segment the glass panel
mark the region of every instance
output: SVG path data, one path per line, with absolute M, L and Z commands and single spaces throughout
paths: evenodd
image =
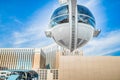
M 93 26 L 94 28 L 95 26 L 95 21 L 90 18 L 88 20 L 89 24 Z
M 54 19 L 51 23 L 51 27 L 53 27 L 58 24 L 64 23 L 68 23 L 69 22 L 69 18 L 68 15 L 63 15 L 65 16 L 61 16 Z
M 68 14 L 68 5 L 66 5 L 61 7 L 60 7 L 56 9 L 51 18 L 52 19 L 56 17 L 64 14 Z
M 89 17 L 87 16 L 82 15 L 78 15 L 78 22 L 81 23 L 85 23 L 90 25 L 94 27 L 95 27 L 95 21 Z
M 84 14 L 89 16 L 93 18 L 94 19 L 93 15 L 91 15 L 93 14 L 89 11 L 90 10 L 85 7 L 80 5 L 78 5 L 78 13 L 80 14 Z

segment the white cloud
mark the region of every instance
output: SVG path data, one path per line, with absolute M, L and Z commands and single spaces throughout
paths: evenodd
M 120 32 L 119 32 L 120 30 L 107 33 L 106 31 L 107 27 L 106 24 L 107 26 L 107 19 L 104 6 L 102 4 L 102 0 L 78 0 L 79 4 L 81 4 L 87 7 L 88 7 L 95 17 L 96 21 L 96 28 L 100 29 L 103 31 L 100 33 L 100 37 L 96 38 L 95 38 L 92 40 L 87 44 L 85 45 L 88 45 L 82 48 L 84 51 L 86 56 L 87 55 L 103 55 L 108 54 L 114 52 L 118 50 L 120 50 L 120 48 L 118 47 L 120 43 L 119 40 L 120 42 L 119 35 L 120 37 Z
M 106 32 L 107 25 L 106 27 L 107 24 L 107 20 L 104 6 L 102 4 L 102 0 L 78 0 L 78 4 L 84 5 L 85 6 L 90 9 L 90 10 L 93 14 L 96 20 L 96 28 L 102 29 L 102 33 L 103 32 L 102 34 L 104 34 L 104 32 Z
M 34 14 L 25 25 L 27 25 L 20 31 L 16 31 L 13 33 L 13 37 L 12 38 L 13 42 L 11 42 L 13 45 L 13 47 L 39 47 L 47 45 L 51 43 L 52 41 L 52 39 L 47 38 L 44 33 L 44 32 L 48 27 L 50 16 L 52 13 L 52 9 L 50 9 L 48 8 L 52 5 L 46 5 L 48 6 L 43 6 L 45 7 L 35 12 Z
M 118 31 L 114 31 L 104 34 L 104 36 L 103 37 L 94 39 L 92 40 L 84 47 L 83 48 L 85 55 L 89 55 L 91 56 L 95 55 L 93 56 L 97 55 L 95 56 L 100 55 L 105 55 L 115 52 L 120 51 L 120 30 L 116 30 Z
M 14 42 L 13 43 L 13 47 L 28 47 L 26 46 L 30 47 L 32 46 L 33 47 L 39 47 L 51 42 L 53 41 L 49 41 L 50 39 L 45 37 L 44 31 L 46 30 L 49 23 L 50 16 L 54 10 L 56 7 L 57 9 L 58 4 L 55 2 L 58 2 L 54 0 L 54 3 L 51 3 L 46 6 L 44 6 L 44 8 L 37 11 L 35 13 L 32 17 L 31 20 L 29 20 L 26 27 L 25 28 L 24 27 L 22 31 L 18 32 L 14 32 L 13 35 Z M 85 1 L 80 0 L 79 1 L 83 2 L 83 4 L 87 6 L 95 13 L 96 13 L 94 9 L 98 9 L 98 0 L 95 4 L 95 0 L 83 0 Z M 101 23 L 103 22 L 100 22 L 99 21 L 104 21 L 99 19 L 98 21 L 100 24 Z M 102 18 L 102 13 L 98 13 L 101 14 L 100 16 L 99 14 L 100 18 Z M 97 8 L 94 8 L 95 7 Z
M 44 8 L 37 11 L 35 13 L 28 22 L 25 28 L 23 28 L 23 30 L 18 32 L 14 32 L 13 35 L 13 47 L 42 47 L 48 45 L 53 42 L 52 39 L 46 38 L 45 34 L 44 33 L 44 32 L 48 27 L 50 16 L 55 8 L 56 7 L 56 3 L 54 3 L 52 7 L 51 4 L 48 5 L 44 7 Z M 103 55 L 108 54 L 114 52 L 118 50 L 120 50 L 118 46 L 120 46 L 120 37 L 119 39 L 120 35 L 120 30 L 116 31 L 115 31 L 108 33 L 102 33 L 106 36 L 102 36 L 101 38 L 96 38 L 90 41 L 86 46 L 82 48 L 84 51 L 86 56 L 87 55 Z M 106 20 L 103 9 L 100 3 L 100 0 L 97 1 L 97 2 L 94 0 L 84 0 L 84 2 L 80 4 L 83 4 L 87 6 L 92 11 L 95 16 L 97 23 L 97 27 L 101 28 L 103 32 L 104 29 Z M 78 0 L 81 1 L 83 0 Z
M 23 22 L 19 20 L 16 16 L 10 16 L 9 19 L 14 22 L 18 24 L 24 25 L 23 24 Z

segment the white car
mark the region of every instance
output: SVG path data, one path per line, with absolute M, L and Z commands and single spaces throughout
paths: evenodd
M 9 77 L 7 76 L 10 76 L 11 72 L 9 71 L 0 71 L 0 78 L 3 78 L 1 79 L 5 78 L 4 79 Z

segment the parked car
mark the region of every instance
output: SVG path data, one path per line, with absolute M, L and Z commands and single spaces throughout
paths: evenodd
M 0 71 L 0 79 L 7 79 L 11 74 L 11 72 L 9 71 Z
M 18 80 L 22 79 L 23 80 L 38 80 L 38 76 L 37 72 L 36 72 L 32 70 L 28 70 L 24 71 L 25 70 L 21 70 L 17 71 L 13 71 L 12 75 L 13 74 L 18 74 L 20 76 L 16 79 Z

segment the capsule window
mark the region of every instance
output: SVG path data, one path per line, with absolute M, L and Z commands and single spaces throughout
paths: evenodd
M 92 17 L 94 19 L 93 15 L 91 15 L 93 14 L 89 11 L 90 10 L 85 7 L 80 5 L 76 6 L 78 7 L 78 14 L 82 14 Z
M 61 15 L 64 15 L 69 13 L 68 5 L 64 5 L 66 6 L 58 7 L 60 8 L 56 9 L 51 18 L 52 19 Z
M 91 18 L 87 16 L 83 15 L 78 15 L 78 23 L 83 23 L 91 25 L 91 26 L 95 27 L 95 21 Z
M 51 26 L 53 27 L 58 24 L 67 23 L 69 22 L 69 18 L 68 15 L 66 15 L 58 17 L 51 21 Z

